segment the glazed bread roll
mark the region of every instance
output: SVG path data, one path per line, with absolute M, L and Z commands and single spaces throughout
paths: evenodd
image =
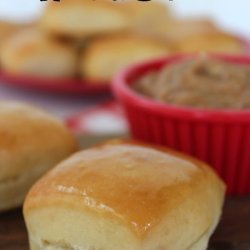
M 82 77 L 94 81 L 107 81 L 111 80 L 115 73 L 124 67 L 134 63 L 137 63 L 144 60 L 151 59 L 167 55 L 171 53 L 171 49 L 168 44 L 162 42 L 158 40 L 148 37 L 141 36 L 133 34 L 116 34 L 118 35 L 103 36 L 92 40 L 87 47 L 83 52 L 81 56 L 80 63 L 80 68 Z
M 53 78 L 73 77 L 76 73 L 77 53 L 74 48 L 69 45 L 53 39 L 34 29 L 25 29 L 16 33 L 7 40 L 6 43 L 2 46 L 0 58 L 2 66 L 5 72 L 23 75 L 44 77 Z
M 207 165 L 195 159 L 162 147 L 153 147 L 148 145 L 125 141 L 113 141 L 77 153 L 58 165 L 34 185 L 26 198 L 24 206 L 24 214 L 29 236 L 31 250 L 63 249 L 72 250 L 89 250 L 93 249 L 112 250 L 154 250 L 159 249 L 184 250 L 205 250 L 210 236 L 216 227 L 221 214 L 225 188 L 223 183 Z
M 45 10 L 40 22 L 41 28 L 50 33 L 63 36 L 74 38 L 84 38 L 90 35 L 95 35 L 101 33 L 113 32 L 125 30 L 130 27 L 130 19 L 127 12 L 122 8 L 117 8 L 117 3 L 107 0 L 98 0 L 94 1 L 82 0 L 64 0 L 59 3 L 51 1 Z
M 20 206 L 31 185 L 47 171 L 60 161 L 67 157 L 77 149 L 76 141 L 70 133 L 62 123 L 45 112 L 37 108 L 24 104 L 18 103 L 0 102 L 0 189 L 0 211 L 6 210 Z

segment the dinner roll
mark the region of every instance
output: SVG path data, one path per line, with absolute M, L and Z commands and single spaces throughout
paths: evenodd
M 29 236 L 31 250 L 73 249 L 132 250 L 155 250 L 159 249 L 184 250 L 205 250 L 210 236 L 216 227 L 221 214 L 225 188 L 223 183 L 207 165 L 195 159 L 162 147 L 155 147 L 130 141 L 113 141 L 77 153 L 57 166 L 33 186 L 26 199 L 24 206 L 24 214 Z
M 80 61 L 80 66 L 82 77 L 94 81 L 109 81 L 114 75 L 117 71 L 130 64 L 137 63 L 144 60 L 156 58 L 167 55 L 171 53 L 171 49 L 168 44 L 162 42 L 158 40 L 148 37 L 141 36 L 133 34 L 116 34 L 118 35 L 103 36 L 92 40 L 87 47 L 82 53 Z
M 141 31 L 144 33 L 153 33 L 154 30 L 159 26 L 163 25 L 163 23 L 167 22 L 172 18 L 168 6 L 163 1 L 159 1 L 155 0 L 154 1 L 150 1 L 146 3 L 142 1 L 126 0 L 127 1 L 123 1 L 117 2 L 116 6 L 122 8 L 126 8 L 126 10 L 129 14 L 131 19 L 131 21 L 133 24 L 133 29 L 136 28 L 136 30 Z
M 65 36 L 73 38 L 84 38 L 90 35 L 95 35 L 101 33 L 114 32 L 123 30 L 127 30 L 130 26 L 130 19 L 127 12 L 121 8 L 117 8 L 117 3 L 109 0 L 97 0 L 93 1 L 79 0 L 64 0 L 59 3 L 51 1 L 47 6 L 42 17 L 40 22 L 41 28 L 48 32 L 56 35 Z
M 2 66 L 5 72 L 15 74 L 33 76 L 54 78 L 72 77 L 75 75 L 77 59 L 77 52 L 68 44 L 49 38 L 39 31 L 32 29 L 24 29 L 10 37 L 2 47 L 1 54 L 1 58 L 0 56 Z
M 22 103 L 0 102 L 0 211 L 6 210 L 20 206 L 31 185 L 48 170 L 75 151 L 77 147 L 76 141 L 70 133 L 62 123 L 42 110 Z
M 0 20 L 0 48 L 4 42 L 5 39 L 17 30 L 19 26 L 13 23 L 7 22 L 6 21 Z
M 216 31 L 212 32 L 202 32 L 195 34 L 188 35 L 185 37 L 176 42 L 176 47 L 179 51 L 187 53 L 192 52 L 202 52 L 200 51 L 219 53 L 240 54 L 244 53 L 246 49 L 245 46 L 241 40 L 234 36 L 220 31 Z
M 175 43 L 193 35 L 200 34 L 208 33 L 218 31 L 218 29 L 215 23 L 211 19 L 207 18 L 183 18 L 181 19 L 176 19 L 168 20 L 168 22 L 163 22 L 156 27 L 155 28 L 155 34 L 159 36 L 163 39 L 165 39 L 174 43 Z

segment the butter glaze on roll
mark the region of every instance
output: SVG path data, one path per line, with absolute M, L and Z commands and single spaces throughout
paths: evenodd
M 201 250 L 206 249 L 209 238 L 216 226 L 220 217 L 223 203 L 225 189 L 224 185 L 211 169 L 203 163 L 192 158 L 161 147 L 152 147 L 148 145 L 124 141 L 112 141 L 112 142 L 85 150 L 74 155 L 61 163 L 35 184 L 27 196 L 24 206 L 24 215 L 29 234 L 30 246 L 32 250 L 48 249 L 101 250 Z
M 63 123 L 41 109 L 22 103 L 0 102 L 0 212 L 6 210 L 20 206 L 23 201 L 25 196 L 32 185 L 47 171 L 56 165 L 57 163 L 76 151 L 77 145 L 75 140 Z

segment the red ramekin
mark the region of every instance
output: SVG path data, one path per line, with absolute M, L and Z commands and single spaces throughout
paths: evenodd
M 174 55 L 167 58 L 151 61 L 127 68 L 118 74 L 113 81 L 113 90 L 115 95 L 123 106 L 127 116 L 130 126 L 131 133 L 133 138 L 151 143 L 160 144 L 192 155 L 211 165 L 226 182 L 228 189 L 228 194 L 241 195 L 250 193 L 250 110 L 216 109 L 216 110 L 185 107 L 179 107 L 162 103 L 143 96 L 135 92 L 130 86 L 139 77 L 153 70 L 158 70 L 164 66 L 193 55 Z M 210 55 L 228 62 L 250 65 L 250 57 L 246 56 Z

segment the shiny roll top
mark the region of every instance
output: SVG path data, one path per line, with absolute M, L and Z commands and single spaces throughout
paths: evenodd
M 39 221 L 39 211 L 44 215 L 42 211 L 46 212 L 50 208 L 66 209 L 71 215 L 71 211 L 76 211 L 81 214 L 88 214 L 97 218 L 97 223 L 100 218 L 110 221 L 112 225 L 120 224 L 139 240 L 142 241 L 148 238 L 164 225 L 162 233 L 169 234 L 160 244 L 171 245 L 177 235 L 172 237 L 180 229 L 184 230 L 183 226 L 187 226 L 186 230 L 193 230 L 198 233 L 191 233 L 191 239 L 186 241 L 192 241 L 192 237 L 196 240 L 201 235 L 210 232 L 209 228 L 214 228 L 220 215 L 224 191 L 224 185 L 207 165 L 178 153 L 158 147 L 151 148 L 147 145 L 130 142 L 113 141 L 108 143 L 77 153 L 57 166 L 33 186 L 25 202 L 24 213 L 30 234 L 34 229 L 38 234 L 34 221 Z M 56 224 L 58 217 L 53 213 L 60 210 L 56 210 L 50 214 Z M 54 242 L 61 242 L 56 235 Z M 101 232 L 103 224 L 97 226 Z M 80 238 L 77 246 L 81 247 Z M 75 231 L 70 233 L 84 234 Z M 85 247 L 80 249 L 93 249 Z M 45 242 L 54 241 L 50 239 Z M 100 249 L 110 249 L 104 247 Z M 173 226 L 174 228 L 168 232 Z

